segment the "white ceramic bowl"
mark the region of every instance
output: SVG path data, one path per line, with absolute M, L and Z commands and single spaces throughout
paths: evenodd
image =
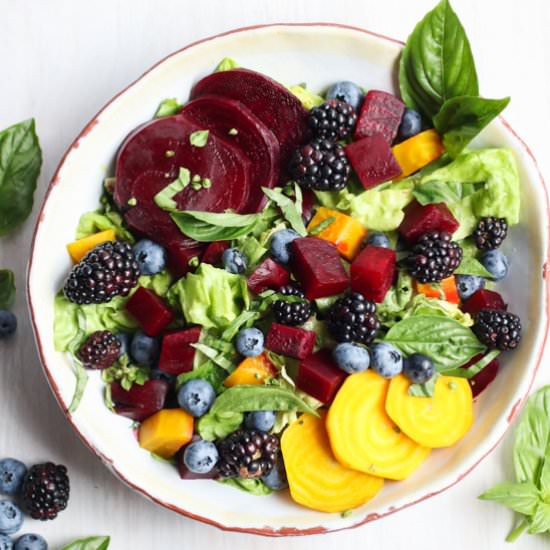
M 286 494 L 266 497 L 254 497 L 210 481 L 181 482 L 172 466 L 152 460 L 148 452 L 139 449 L 128 420 L 108 412 L 102 401 L 102 385 L 99 376 L 92 374 L 83 400 L 76 414 L 66 412 L 76 383 L 67 357 L 53 350 L 53 299 L 71 265 L 64 246 L 71 240 L 80 215 L 97 207 L 102 181 L 124 137 L 138 125 L 150 119 L 162 98 L 177 97 L 184 101 L 193 83 L 212 70 L 221 57 L 232 56 L 242 65 L 263 72 L 285 83 L 305 82 L 316 91 L 337 80 L 354 80 L 369 88 L 394 89 L 396 65 L 401 48 L 401 43 L 360 29 L 328 24 L 262 26 L 242 29 L 195 43 L 166 58 L 108 103 L 75 140 L 63 158 L 51 182 L 35 232 L 28 276 L 29 303 L 40 355 L 47 378 L 68 419 L 87 446 L 123 481 L 149 498 L 177 512 L 226 529 L 275 536 L 319 533 L 357 526 L 396 511 L 438 493 L 458 482 L 496 446 L 526 397 L 542 354 L 548 326 L 547 260 L 548 254 L 548 202 L 543 182 L 531 153 L 503 119 L 491 124 L 478 144 L 509 147 L 516 152 L 522 184 L 522 223 L 513 228 L 505 246 L 512 259 L 511 274 L 501 287 L 512 308 L 524 321 L 524 341 L 519 349 L 505 358 L 501 374 L 476 403 L 476 422 L 467 436 L 455 447 L 434 452 L 425 465 L 407 481 L 388 483 L 375 499 L 347 516 L 319 513 L 295 505 Z

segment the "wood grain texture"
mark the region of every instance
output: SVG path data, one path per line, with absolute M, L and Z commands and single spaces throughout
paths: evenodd
M 0 128 L 35 115 L 45 158 L 35 202 L 40 203 L 49 180 L 65 148 L 80 129 L 109 98 L 163 56 L 196 39 L 239 26 L 280 21 L 333 21 L 362 26 L 403 40 L 414 24 L 435 2 L 431 0 L 361 0 L 275 0 L 162 0 L 97 0 L 91 3 L 71 0 L 0 0 Z M 442 542 L 446 549 L 508 548 L 503 539 L 512 522 L 512 514 L 494 504 L 477 501 L 476 496 L 497 481 L 511 475 L 510 437 L 469 477 L 449 492 L 359 530 L 313 538 L 270 540 L 222 532 L 178 516 L 144 500 L 123 486 L 87 451 L 64 420 L 39 368 L 27 314 L 24 292 L 19 292 L 15 308 L 20 324 L 16 338 L 0 344 L 0 456 L 11 455 L 30 462 L 50 459 L 65 463 L 71 472 L 72 494 L 70 506 L 57 521 L 45 525 L 27 520 L 24 530 L 43 533 L 54 550 L 74 537 L 95 534 L 111 534 L 113 550 L 142 549 L 296 549 L 367 548 L 401 550 L 441 548 Z M 513 96 L 505 116 L 530 145 L 544 173 L 550 178 L 547 137 L 550 120 L 550 2 L 546 0 L 489 0 L 454 0 L 453 4 L 469 33 L 479 72 L 482 95 L 489 97 Z M 28 252 L 37 209 L 32 218 L 14 235 L 0 240 L 0 266 L 15 269 L 19 289 L 23 289 Z M 515 547 L 533 550 L 548 548 L 550 537 L 524 537 Z M 550 369 L 543 366 L 537 384 L 550 383 Z M 369 75 L 357 75 L 366 84 Z

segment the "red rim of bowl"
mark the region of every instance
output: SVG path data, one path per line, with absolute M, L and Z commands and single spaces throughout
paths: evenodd
M 27 294 L 31 320 L 43 370 L 58 403 L 61 407 L 66 418 L 85 446 L 113 471 L 118 478 L 134 490 L 156 503 L 179 514 L 205 523 L 226 531 L 237 532 L 275 537 L 320 534 L 355 528 L 407 508 L 443 492 L 458 483 L 472 471 L 499 445 L 507 431 L 503 433 L 492 447 L 467 470 L 458 476 L 455 480 L 444 487 L 398 507 L 391 507 L 385 513 L 371 513 L 352 525 L 334 529 L 330 529 L 320 526 L 303 529 L 284 527 L 276 529 L 264 528 L 243 528 L 227 526 L 206 517 L 200 516 L 165 502 L 151 495 L 143 488 L 132 483 L 114 466 L 113 461 L 98 450 L 81 432 L 63 403 L 60 391 L 47 365 L 39 333 L 36 327 L 35 314 L 30 292 L 30 275 L 33 263 L 36 237 L 44 216 L 44 209 L 51 191 L 58 181 L 60 171 L 69 153 L 78 146 L 79 141 L 89 133 L 97 123 L 100 115 L 119 97 L 167 59 L 193 47 L 225 36 L 254 30 L 272 27 L 331 27 L 360 32 L 399 45 L 405 45 L 402 41 L 358 27 L 342 24 L 326 22 L 312 22 L 310 23 L 279 23 L 255 25 L 235 29 L 198 40 L 168 55 L 150 68 L 107 102 L 78 135 L 65 152 L 48 186 L 40 211 L 32 239 L 27 280 Z M 547 217 L 547 230 L 549 242 L 543 269 L 542 276 L 546 283 L 546 298 L 545 309 L 546 323 L 544 337 L 537 355 L 536 362 L 527 391 L 513 406 L 507 418 L 508 427 L 520 411 L 530 392 L 540 365 L 546 344 L 550 325 L 550 200 L 544 179 L 532 152 L 504 118 L 499 117 L 504 126 L 520 144 L 531 159 L 536 169 L 545 197 Z

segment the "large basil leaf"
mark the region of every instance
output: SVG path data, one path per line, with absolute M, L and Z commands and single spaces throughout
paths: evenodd
M 491 279 L 492 275 L 476 258 L 469 256 L 464 255 L 462 260 L 458 267 L 454 273 L 458 275 L 473 275 L 487 278 Z
M 441 109 L 433 118 L 434 126 L 443 137 L 443 141 L 446 151 L 455 159 L 472 139 L 476 136 L 497 116 L 503 111 L 510 101 L 509 97 L 501 99 L 489 99 L 472 96 L 462 96 L 449 99 L 442 105 Z
M 61 550 L 107 550 L 109 546 L 110 542 L 110 537 L 106 536 L 95 536 L 75 541 L 63 547 Z
M 5 235 L 22 223 L 28 216 L 32 210 L 34 193 L 42 162 L 42 154 L 38 138 L 35 131 L 35 122 L 33 118 L 12 126 L 0 132 L 0 235 Z
M 443 0 L 420 21 L 408 39 L 403 51 L 400 62 L 399 79 L 401 95 L 407 106 L 421 112 L 426 118 L 431 119 L 448 99 L 463 95 L 475 96 L 479 94 L 477 75 L 469 42 L 463 27 L 447 0 Z
M 534 514 L 540 499 L 540 494 L 537 488 L 531 481 L 520 483 L 504 482 L 496 485 L 478 497 L 482 500 L 490 500 L 495 501 L 515 511 L 526 515 L 530 515 Z
M 15 287 L 15 279 L 13 271 L 5 269 L 0 271 L 0 309 L 8 309 L 13 304 L 15 297 L 16 288 Z
M 429 315 L 420 315 L 407 318 L 394 325 L 388 332 L 384 340 L 391 343 L 397 347 L 406 355 L 414 353 L 421 353 L 431 358 L 439 372 L 444 372 L 464 364 L 470 359 L 485 349 L 470 329 L 464 326 L 457 321 L 448 317 Z

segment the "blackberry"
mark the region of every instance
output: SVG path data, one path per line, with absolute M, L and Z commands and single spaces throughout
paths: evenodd
M 345 297 L 338 299 L 329 310 L 327 324 L 329 330 L 334 339 L 338 342 L 353 342 L 368 345 L 374 340 L 380 328 L 380 323 L 376 315 L 376 305 L 358 293 L 353 293 Z
M 77 304 L 105 303 L 110 301 L 116 296 L 127 296 L 132 288 L 136 286 L 141 273 L 130 244 L 120 241 L 109 241 L 95 247 L 74 267 L 66 280 L 64 287 L 64 293 L 68 300 Z
M 505 218 L 487 217 L 482 217 L 473 233 L 474 242 L 479 250 L 493 250 L 500 247 L 507 235 L 508 225 Z
M 457 243 L 452 241 L 450 233 L 433 231 L 422 235 L 413 247 L 409 256 L 405 259 L 405 263 L 411 276 L 421 283 L 439 282 L 446 278 L 451 276 L 461 262 L 463 253 L 461 248 Z
M 304 299 L 300 302 L 289 302 L 282 300 L 276 300 L 271 306 L 274 317 L 277 323 L 295 326 L 301 325 L 308 320 L 312 312 L 311 303 L 305 299 L 305 296 L 302 290 L 292 285 L 287 285 L 280 288 L 278 292 L 286 296 L 294 296 Z
M 514 349 L 517 347 L 521 339 L 521 322 L 519 316 L 509 312 L 488 308 L 484 308 L 477 313 L 473 330 L 479 340 L 490 348 L 497 349 L 504 351 Z
M 70 488 L 70 484 L 66 467 L 62 465 L 56 465 L 49 462 L 46 463 L 34 465 L 29 471 L 25 479 L 22 492 L 25 505 L 29 513 L 33 519 L 42 520 L 51 520 L 56 518 L 59 512 L 65 509 L 69 500 Z
M 290 168 L 291 174 L 302 187 L 322 191 L 336 191 L 344 188 L 350 175 L 350 165 L 343 148 L 340 144 L 326 140 L 316 139 L 295 151 L 291 159 Z
M 308 119 L 308 124 L 316 138 L 324 139 L 332 141 L 336 141 L 345 138 L 353 132 L 357 120 L 357 116 L 353 107 L 344 101 L 337 99 L 332 99 L 319 106 L 311 109 Z
M 120 354 L 121 344 L 117 337 L 109 331 L 96 331 L 89 336 L 79 350 L 77 355 L 84 367 L 94 369 L 105 369 L 111 367 L 118 358 Z
M 238 477 L 247 478 L 259 478 L 269 473 L 275 465 L 279 448 L 279 441 L 277 437 L 261 431 L 239 429 L 218 442 L 217 446 L 219 454 L 218 471 L 222 478 Z

